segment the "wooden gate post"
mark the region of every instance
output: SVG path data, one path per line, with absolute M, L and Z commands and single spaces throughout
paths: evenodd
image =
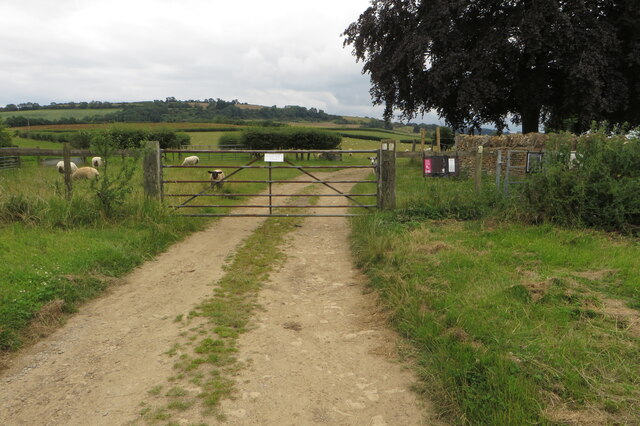
M 382 210 L 394 210 L 396 206 L 396 140 L 382 140 L 378 163 L 378 195 L 378 207 Z
M 63 151 L 64 173 L 64 179 L 66 190 L 66 196 L 67 200 L 70 200 L 72 196 L 72 182 L 71 173 L 70 147 L 69 143 L 63 143 Z
M 161 173 L 160 150 L 159 141 L 147 141 L 147 147 L 143 161 L 144 192 L 146 197 L 155 198 L 160 198 L 161 192 Z

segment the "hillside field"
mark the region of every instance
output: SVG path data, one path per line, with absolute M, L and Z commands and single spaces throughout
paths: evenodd
M 116 112 L 120 110 L 119 108 L 106 108 L 104 109 L 48 109 L 36 110 L 14 111 L 6 111 L 0 112 L 0 119 L 4 119 L 13 116 L 19 116 L 29 118 L 35 118 L 51 120 L 58 120 L 64 118 L 68 118 L 81 119 L 93 116 L 97 116 L 104 115 Z

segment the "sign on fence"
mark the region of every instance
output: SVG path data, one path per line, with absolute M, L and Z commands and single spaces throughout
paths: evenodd
M 444 177 L 458 174 L 458 160 L 457 156 L 453 157 L 447 156 L 423 156 L 423 177 Z
M 267 162 L 284 162 L 284 154 L 282 153 L 265 153 L 264 156 L 264 161 Z

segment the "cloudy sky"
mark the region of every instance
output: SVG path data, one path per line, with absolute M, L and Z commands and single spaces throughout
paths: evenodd
M 362 63 L 356 63 L 350 48 L 343 48 L 340 33 L 369 6 L 369 0 L 326 0 L 313 2 L 301 0 L 108 0 L 3 0 L 0 4 L 0 107 L 10 103 L 37 102 L 44 105 L 52 102 L 81 101 L 129 101 L 163 99 L 170 96 L 183 100 L 217 98 L 270 106 L 298 105 L 323 109 L 328 113 L 382 118 L 382 107 L 371 106 L 369 76 L 361 74 Z M 438 122 L 437 117 L 429 115 L 413 121 Z

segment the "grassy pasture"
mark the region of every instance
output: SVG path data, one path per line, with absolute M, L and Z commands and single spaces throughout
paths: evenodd
M 471 181 L 450 179 L 422 179 L 419 166 L 403 161 L 398 166 L 398 211 L 354 220 L 353 247 L 358 263 L 370 277 L 372 287 L 380 293 L 390 313 L 392 323 L 413 346 L 411 355 L 422 382 L 419 390 L 436 403 L 442 415 L 453 423 L 474 424 L 634 424 L 640 421 L 640 257 L 639 240 L 594 231 L 565 229 L 549 226 L 528 226 L 507 222 L 506 206 L 490 196 L 476 199 Z M 470 218 L 463 221 L 451 218 Z
M 226 129 L 240 129 L 244 126 L 230 124 L 210 123 L 169 122 L 154 123 L 144 122 L 134 123 L 136 122 L 129 122 L 125 123 L 102 123 L 80 124 L 66 124 L 44 125 L 25 127 L 15 127 L 14 130 L 47 131 L 69 131 L 92 130 L 106 129 L 114 126 L 125 129 L 141 129 L 148 130 L 169 129 L 179 131 L 187 131 L 190 129 L 198 131 L 220 131 Z
M 6 111 L 0 112 L 0 119 L 4 119 L 13 116 L 18 116 L 28 118 L 37 118 L 51 120 L 58 120 L 64 118 L 69 118 L 82 119 L 87 117 L 104 115 L 113 113 L 119 111 L 119 108 L 110 108 L 108 109 L 49 109 L 20 111 Z

